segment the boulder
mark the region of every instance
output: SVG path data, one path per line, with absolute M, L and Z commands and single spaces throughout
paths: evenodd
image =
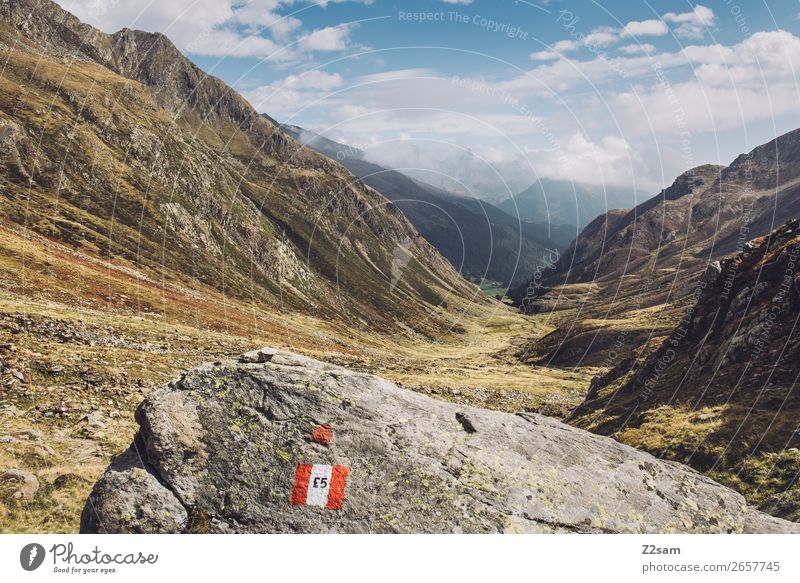
M 10 486 L 13 491 L 12 498 L 19 500 L 20 499 L 29 502 L 33 501 L 40 487 L 40 483 L 37 477 L 33 474 L 23 470 L 15 469 L 11 469 L 0 474 L 0 484 L 6 485 Z
M 400 388 L 388 381 L 279 350 L 265 349 L 241 358 L 202 366 L 150 395 L 136 411 L 140 431 L 127 452 L 114 460 L 92 491 L 82 515 L 81 532 L 344 533 L 395 532 L 399 533 L 592 532 L 635 533 L 695 532 L 712 533 L 799 531 L 798 525 L 762 514 L 748 507 L 741 495 L 680 464 L 662 460 L 609 439 L 536 414 L 512 415 L 443 402 Z M 327 445 L 312 438 L 320 426 L 329 426 L 336 436 Z M 317 488 L 330 487 L 320 499 Z

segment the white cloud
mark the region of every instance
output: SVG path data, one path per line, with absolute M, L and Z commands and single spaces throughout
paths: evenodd
M 411 175 L 442 188 L 474 196 L 499 195 L 507 198 L 527 187 L 535 180 L 536 174 L 531 164 L 521 152 L 512 157 L 507 150 L 497 151 L 490 147 L 468 148 L 448 140 L 432 141 L 410 137 L 402 139 L 391 139 L 364 145 L 364 155 L 367 160 L 387 167 L 398 168 Z
M 341 25 L 337 26 L 327 27 L 313 31 L 312 33 L 300 39 L 298 44 L 301 49 L 310 52 L 317 51 L 324 52 L 344 50 L 348 45 L 350 33 L 354 26 L 352 25 Z
M 646 44 L 632 44 L 626 45 L 619 47 L 620 51 L 628 55 L 634 55 L 643 54 L 647 55 L 652 54 L 656 51 L 656 47 L 654 45 L 645 43 Z
M 188 43 L 177 46 L 183 51 L 194 54 L 208 56 L 244 57 L 257 56 L 276 61 L 281 61 L 293 59 L 293 55 L 279 44 L 268 38 L 255 35 L 244 36 L 232 30 L 219 30 L 212 33 L 195 35 Z
M 798 89 L 798 77 L 800 73 L 800 39 L 787 31 L 757 32 L 736 45 L 701 45 L 689 46 L 665 60 L 674 67 L 682 59 L 694 66 L 691 76 L 667 86 L 655 84 L 632 91 L 622 92 L 612 98 L 617 114 L 634 128 L 650 132 L 650 123 L 655 132 L 677 131 L 682 125 L 694 132 L 715 132 L 736 129 L 753 122 L 772 119 L 795 111 L 800 93 Z M 649 124 L 635 124 L 633 120 L 640 119 L 645 115 Z
M 238 24 L 255 33 L 264 28 L 268 29 L 271 36 L 277 39 L 287 39 L 291 33 L 301 28 L 302 23 L 298 18 L 291 16 L 281 16 L 275 12 L 282 4 L 281 0 L 248 0 L 247 2 L 237 3 L 229 22 Z
M 692 11 L 683 13 L 668 13 L 663 16 L 664 21 L 680 25 L 675 29 L 675 33 L 682 38 L 690 38 L 694 39 L 703 38 L 706 30 L 714 26 L 716 17 L 713 10 L 705 6 L 697 4 Z
M 797 89 L 800 72 L 800 38 L 786 30 L 753 33 L 740 43 L 729 47 L 720 45 L 692 46 L 684 48 L 682 52 L 688 60 L 697 65 L 696 72 L 697 78 L 706 85 L 721 87 L 747 87 L 766 91 L 782 86 Z
M 624 35 L 635 36 L 662 36 L 667 34 L 669 30 L 666 24 L 661 20 L 649 19 L 651 20 L 639 21 L 634 21 L 627 23 L 622 32 Z
M 515 95 L 530 96 L 534 95 L 545 96 L 582 87 L 595 91 L 600 91 L 599 86 L 605 83 L 613 83 L 623 81 L 627 83 L 639 76 L 648 74 L 652 75 L 653 59 L 649 56 L 618 56 L 604 55 L 588 60 L 566 59 L 538 65 L 526 73 L 497 83 L 498 87 Z M 678 54 L 665 53 L 657 56 L 663 67 L 669 67 L 687 63 L 686 58 Z
M 582 46 L 579 42 L 572 40 L 563 40 L 555 43 L 547 50 L 535 52 L 530 55 L 531 60 L 535 60 L 544 61 L 558 59 L 563 53 L 576 50 Z
M 297 17 L 280 15 L 280 10 L 295 3 L 295 0 L 171 0 L 149 3 L 143 8 L 140 2 L 116 2 L 108 0 L 57 0 L 60 5 L 86 22 L 110 34 L 125 27 L 165 33 L 183 52 L 207 56 L 228 57 L 257 57 L 277 61 L 296 61 L 316 52 L 345 50 L 350 44 L 349 34 L 354 27 L 346 25 L 304 32 L 301 20 Z M 329 1 L 370 3 L 372 0 L 327 0 Z
M 585 60 L 561 60 L 535 66 L 525 75 L 499 82 L 498 86 L 526 101 L 547 98 L 555 101 L 569 94 L 594 97 L 590 104 L 567 98 L 564 119 L 576 116 L 586 127 L 624 127 L 627 134 L 670 136 L 685 130 L 697 134 L 736 130 L 751 124 L 788 116 L 796 111 L 800 93 L 800 38 L 786 31 L 756 32 L 735 45 L 690 45 L 677 52 L 656 53 L 654 46 L 629 44 L 619 48 L 619 56 Z M 550 90 L 558 96 L 550 97 Z
M 560 58 L 561 56 L 560 54 L 553 51 L 546 50 L 544 51 L 538 51 L 530 54 L 530 58 L 533 60 L 543 61 L 554 60 Z
M 438 75 L 433 70 L 422 68 L 412 68 L 365 75 L 345 81 L 342 75 L 315 70 L 298 75 L 290 75 L 280 80 L 244 93 L 257 110 L 282 120 L 292 119 L 310 105 L 318 118 L 334 123 L 343 122 L 351 117 L 373 112 L 387 110 L 385 114 L 366 120 L 353 122 L 351 127 L 354 131 L 367 133 L 371 123 L 375 131 L 396 131 L 416 126 L 420 119 L 434 117 L 434 112 L 421 112 L 423 108 L 450 109 L 454 103 L 462 102 L 464 95 L 451 81 L 450 77 Z M 449 133 L 454 130 L 451 125 L 441 129 Z
M 675 30 L 676 34 L 684 38 L 702 38 L 706 27 L 712 27 L 715 22 L 715 15 L 711 9 L 698 4 L 693 10 L 685 13 L 667 13 L 660 19 L 652 19 L 628 22 L 623 28 L 614 28 L 606 26 L 595 28 L 583 38 L 583 46 L 601 48 L 609 46 L 626 36 L 638 37 L 655 36 L 663 36 L 669 33 L 668 22 L 678 25 Z M 536 60 L 552 60 L 558 57 L 557 53 L 564 53 L 554 48 L 549 51 L 541 51 L 530 56 Z M 562 41 L 576 44 L 575 41 Z
M 797 88 L 800 77 L 800 38 L 786 31 L 756 32 L 737 45 L 690 45 L 677 52 L 656 53 L 653 44 L 630 44 L 620 47 L 621 56 L 604 55 L 589 60 L 565 59 L 537 65 L 525 74 L 497 82 L 497 86 L 516 95 L 548 95 L 552 92 L 573 90 L 581 86 L 599 92 L 601 84 L 622 82 L 626 85 L 636 82 L 647 84 L 655 82 L 654 64 L 665 70 L 692 65 L 682 75 L 692 75 L 697 82 L 718 87 L 735 83 L 737 88 L 754 87 L 763 93 L 780 85 Z
M 206 34 L 216 27 L 230 20 L 233 16 L 232 2 L 215 0 L 173 0 L 150 3 L 145 9 L 138 2 L 105 2 L 101 0 L 60 0 L 59 4 L 82 20 L 107 32 L 112 33 L 125 27 L 166 33 L 180 48 L 186 47 L 196 36 Z
M 592 30 L 585 38 L 583 43 L 587 46 L 591 46 L 604 47 L 614 43 L 619 39 L 617 30 L 606 27 L 603 27 Z
M 537 172 L 544 177 L 560 180 L 574 180 L 578 177 L 587 183 L 598 184 L 631 185 L 637 166 L 641 164 L 641 160 L 626 139 L 619 136 L 608 135 L 595 142 L 591 141 L 585 134 L 575 133 L 560 141 L 557 148 L 534 149 L 528 150 L 528 157 L 535 162 Z
M 577 41 L 571 40 L 564 40 L 556 42 L 552 47 L 552 50 L 556 52 L 561 53 L 572 51 L 578 49 L 581 45 Z
M 316 101 L 324 99 L 328 92 L 343 85 L 345 80 L 337 73 L 329 73 L 318 70 L 312 70 L 296 75 L 290 75 L 285 78 L 244 93 L 244 95 L 258 111 L 267 113 L 277 119 L 284 120 L 293 116 L 301 109 Z
M 703 26 L 712 26 L 715 21 L 715 16 L 713 10 L 698 3 L 692 11 L 684 13 L 668 13 L 663 15 L 663 19 L 668 22 L 677 23 L 686 23 L 697 24 Z
M 283 80 L 283 85 L 290 88 L 297 89 L 307 89 L 330 90 L 343 85 L 344 81 L 340 74 L 336 73 L 329 73 L 318 70 L 312 70 L 296 75 L 291 75 Z

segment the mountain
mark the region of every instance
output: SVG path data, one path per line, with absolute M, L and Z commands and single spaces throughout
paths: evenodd
M 112 271 L 138 270 L 162 284 L 210 289 L 234 300 L 311 315 L 388 333 L 408 330 L 430 336 L 453 322 L 446 314 L 450 302 L 471 302 L 476 292 L 407 221 L 400 210 L 337 163 L 303 147 L 262 116 L 228 86 L 195 67 L 164 35 L 126 29 L 109 35 L 87 26 L 49 0 L 13 0 L 0 4 L 0 43 L 8 49 L 0 90 L 0 137 L 3 141 L 0 220 L 10 228 L 67 245 L 71 250 L 105 260 Z M 70 295 L 88 301 L 107 290 L 94 290 L 85 280 Z M 158 304 L 141 295 L 137 300 L 141 310 L 159 312 Z
M 547 282 L 584 283 L 619 278 L 622 274 L 634 271 L 657 250 L 663 260 L 672 250 L 669 245 L 681 250 L 679 244 L 685 240 L 684 234 L 693 240 L 706 235 L 697 221 L 692 222 L 695 205 L 700 205 L 700 196 L 711 188 L 723 167 L 709 165 L 696 168 L 678 177 L 670 187 L 633 209 L 613 209 L 592 220 L 580 234 L 548 274 Z
M 284 351 L 267 348 L 193 370 L 149 396 L 136 411 L 140 431 L 127 451 L 115 459 L 94 487 L 82 514 L 81 533 L 504 533 L 666 533 L 800 532 L 800 525 L 764 515 L 746 505 L 741 495 L 681 466 L 540 415 L 495 412 L 439 401 L 400 388 L 388 381 Z M 321 500 L 313 496 L 309 475 L 328 470 L 332 484 Z
M 543 178 L 518 194 L 501 202 L 498 206 L 507 213 L 524 221 L 577 225 L 582 228 L 611 209 L 628 206 L 636 200 L 636 193 L 631 189 L 613 186 L 600 187 L 574 182 L 547 179 Z
M 127 30 L 108 35 L 84 24 L 52 2 L 41 0 L 0 1 L 0 407 L 0 532 L 75 532 L 87 494 L 114 454 L 125 448 L 137 431 L 132 414 L 144 397 L 182 370 L 269 343 L 332 359 L 365 371 L 378 368 L 425 387 L 443 383 L 465 362 L 463 345 L 485 336 L 487 313 L 515 327 L 523 320 L 467 282 L 414 228 L 395 204 L 354 178 L 345 167 L 298 144 L 227 86 L 194 66 L 163 35 Z M 480 386 L 495 384 L 484 375 Z M 431 354 L 428 366 L 419 355 Z M 457 358 L 440 358 L 445 350 Z
M 603 376 L 596 378 L 584 403 L 571 415 L 574 423 L 666 457 L 689 464 L 744 492 L 751 501 L 772 514 L 800 521 L 800 489 L 795 485 L 800 466 L 800 434 L 797 430 L 797 420 L 800 415 L 800 397 L 797 390 L 800 343 L 797 327 L 800 316 L 800 221 L 795 219 L 768 235 L 747 243 L 739 253 L 708 265 L 696 302 L 658 348 L 645 358 L 628 357 Z
M 671 459 L 687 463 L 743 493 L 750 502 L 773 514 L 800 520 L 800 492 L 795 477 L 800 469 L 800 435 L 796 430 L 799 403 L 796 398 L 798 337 L 795 325 L 800 311 L 797 259 L 800 248 L 797 219 L 800 215 L 800 130 L 794 130 L 736 158 L 729 166 L 699 166 L 678 177 L 670 187 L 634 209 L 613 210 L 589 224 L 560 259 L 509 294 L 525 312 L 540 314 L 549 323 L 542 333 L 526 341 L 516 354 L 522 362 L 538 366 L 597 367 L 599 374 L 592 380 L 585 402 L 568 418 L 571 423 Z
M 507 284 L 518 284 L 555 252 L 563 251 L 575 235 L 575 229 L 569 226 L 522 222 L 487 202 L 450 193 L 409 177 L 398 171 L 386 168 L 365 160 L 361 151 L 297 126 L 283 125 L 282 129 L 304 145 L 340 162 L 362 181 L 385 196 L 399 207 L 423 236 L 467 278 L 477 281 L 486 279 Z
M 524 154 L 514 155 L 493 161 L 476 154 L 470 148 L 443 142 L 421 142 L 414 140 L 391 140 L 386 142 L 372 144 L 364 153 L 365 160 L 389 168 L 401 169 L 404 174 L 446 192 L 459 196 L 474 197 L 478 192 L 481 200 L 496 204 L 528 186 L 534 179 L 535 173 L 528 158 Z
M 558 260 L 508 293 L 517 305 L 530 312 L 576 310 L 568 326 L 559 326 L 548 338 L 538 339 L 524 350 L 526 360 L 564 365 L 599 365 L 613 342 L 626 351 L 636 350 L 667 334 L 696 299 L 697 284 L 709 262 L 740 250 L 748 239 L 768 234 L 774 227 L 800 215 L 800 130 L 795 130 L 741 155 L 728 167 L 706 165 L 695 168 L 678 177 L 670 187 L 633 209 L 612 210 L 591 222 Z M 618 337 L 620 326 L 626 333 Z
M 776 227 L 800 214 L 800 130 L 794 130 L 739 156 L 730 166 L 703 165 L 692 169 L 677 178 L 673 184 L 654 197 L 630 210 L 612 210 L 597 218 L 588 225 L 543 280 L 548 286 L 563 283 L 584 283 L 619 279 L 624 274 L 635 274 L 651 259 L 646 269 L 653 275 L 660 268 L 673 268 L 679 263 L 698 259 L 706 263 L 709 257 L 717 257 L 735 252 L 748 238 L 766 235 Z

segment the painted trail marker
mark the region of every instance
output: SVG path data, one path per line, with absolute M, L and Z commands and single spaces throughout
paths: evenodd
M 346 480 L 350 472 L 349 468 L 338 465 L 334 466 L 322 464 L 301 464 L 297 467 L 291 498 L 291 505 L 304 505 L 324 507 L 333 510 L 341 510 L 344 500 Z
M 324 424 L 319 426 L 313 431 L 312 436 L 312 440 L 317 443 L 325 445 L 330 445 L 333 440 L 333 431 L 332 427 L 328 424 Z

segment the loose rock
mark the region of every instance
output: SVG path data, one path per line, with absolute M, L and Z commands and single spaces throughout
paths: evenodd
M 13 485 L 16 489 L 13 498 L 22 499 L 29 502 L 33 501 L 39 489 L 40 485 L 38 478 L 32 473 L 17 469 L 12 469 L 4 472 L 0 477 L 0 482 Z

